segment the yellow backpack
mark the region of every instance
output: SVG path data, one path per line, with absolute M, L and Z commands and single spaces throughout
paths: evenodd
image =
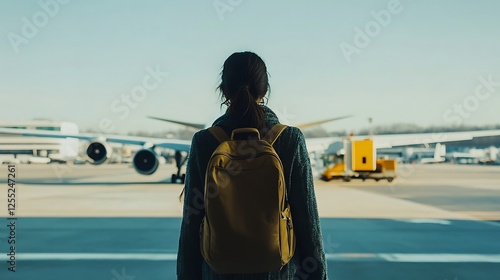
M 220 144 L 211 156 L 207 168 L 205 182 L 205 216 L 200 227 L 201 252 L 205 260 L 216 273 L 223 274 L 256 273 L 278 271 L 292 258 L 295 248 L 295 239 L 290 208 L 287 197 L 283 167 L 282 163 L 272 145 L 287 126 L 276 124 L 261 141 L 258 129 L 252 128 L 234 129 L 230 139 L 221 127 L 212 127 L 208 130 L 219 140 Z M 240 136 L 254 134 L 256 138 L 251 139 Z

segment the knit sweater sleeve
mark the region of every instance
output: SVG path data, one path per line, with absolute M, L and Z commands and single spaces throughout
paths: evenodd
M 304 136 L 300 130 L 296 128 L 297 146 L 292 162 L 290 193 L 290 202 L 297 243 L 300 254 L 299 268 L 296 272 L 297 279 L 301 279 L 322 280 L 327 279 L 327 271 L 319 217 L 314 187 L 312 170 Z
M 180 233 L 179 242 L 177 262 L 177 279 L 185 279 L 189 280 L 196 279 L 201 279 L 202 256 L 200 251 L 199 228 L 204 214 L 203 179 L 200 170 L 200 161 L 198 149 L 198 139 L 199 134 L 195 134 L 193 138 L 189 155 L 187 162 L 186 171 L 184 200 L 183 211 L 183 216 Z

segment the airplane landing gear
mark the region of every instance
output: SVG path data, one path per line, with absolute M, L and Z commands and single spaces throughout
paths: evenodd
M 187 156 L 183 157 L 181 152 L 179 151 L 175 151 L 175 161 L 177 169 L 177 173 L 176 174 L 172 174 L 171 181 L 171 183 L 178 183 L 179 179 L 180 180 L 180 184 L 184 184 L 185 182 L 185 174 L 181 174 L 181 170 L 182 166 L 186 163 L 187 159 Z
M 180 183 L 183 184 L 185 183 L 185 174 L 183 174 L 180 176 L 176 174 L 172 174 L 171 178 L 171 182 L 173 183 L 177 183 L 178 180 L 180 180 Z

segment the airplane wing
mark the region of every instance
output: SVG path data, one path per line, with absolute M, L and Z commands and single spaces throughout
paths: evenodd
M 152 116 L 148 116 L 148 118 L 157 120 L 167 122 L 178 124 L 193 128 L 197 130 L 203 129 L 209 127 L 209 125 L 198 123 L 192 123 L 174 120 L 172 119 L 161 118 Z M 317 126 L 322 124 L 347 118 L 352 117 L 352 115 L 347 115 L 345 116 L 338 117 L 312 122 L 299 124 L 295 126 L 301 129 L 305 129 Z
M 197 123 L 192 123 L 179 121 L 170 119 L 148 116 L 148 118 L 162 121 L 167 122 L 169 122 L 182 125 L 193 128 L 197 130 L 200 130 L 205 128 L 206 126 L 205 124 Z
M 348 116 L 343 116 L 334 118 L 317 121 L 314 122 L 304 123 L 296 125 L 296 127 L 297 127 L 302 130 L 302 129 L 306 129 L 312 127 L 313 127 L 326 123 L 343 119 L 348 118 L 353 116 L 351 115 L 346 115 Z
M 140 137 L 135 136 L 113 135 L 89 134 L 65 134 L 48 131 L 32 130 L 22 129 L 0 128 L 0 133 L 13 135 L 37 137 L 60 138 L 64 139 L 67 138 L 72 138 L 90 141 L 94 140 L 125 144 L 138 145 L 143 146 L 147 144 L 156 146 L 157 147 L 167 148 L 183 152 L 189 152 L 191 141 L 185 140 L 160 138 Z
M 415 134 L 405 134 L 383 135 L 377 135 L 373 136 L 374 142 L 376 148 L 388 148 L 397 146 L 401 146 L 416 145 L 421 144 L 426 145 L 434 143 L 441 143 L 459 141 L 471 140 L 475 138 L 493 136 L 500 136 L 500 130 L 484 130 L 482 131 L 474 131 L 452 132 L 425 133 Z
M 447 142 L 471 140 L 475 138 L 493 136 L 500 136 L 500 130 L 486 130 L 480 131 L 447 132 L 429 133 L 405 134 L 396 134 L 374 135 L 375 136 L 366 135 L 354 136 L 353 139 L 360 140 L 369 138 L 373 139 L 376 148 L 388 148 L 400 146 L 404 146 L 417 145 L 421 144 L 426 145 L 436 143 L 443 143 Z M 309 152 L 323 152 L 332 144 L 343 141 L 341 137 L 326 137 L 324 138 L 306 138 L 306 144 Z

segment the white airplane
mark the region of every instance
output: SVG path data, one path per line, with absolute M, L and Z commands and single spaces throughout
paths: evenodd
M 97 165 L 105 163 L 111 157 L 111 150 L 107 143 L 116 143 L 138 145 L 143 148 L 138 150 L 133 157 L 132 164 L 137 172 L 144 175 L 148 175 L 152 174 L 157 170 L 159 163 L 159 156 L 154 150 L 156 147 L 167 148 L 175 151 L 175 157 L 177 173 L 172 175 L 172 183 L 180 182 L 184 184 L 185 174 L 181 174 L 181 168 L 186 162 L 191 142 L 187 140 L 156 138 L 116 135 L 84 134 L 69 134 L 47 131 L 7 128 L 0 128 L 0 133 L 12 134 L 24 136 L 39 137 L 64 138 L 72 138 L 89 141 L 90 143 L 86 151 L 88 157 L 91 163 Z M 485 130 L 483 131 L 472 131 L 437 133 L 400 134 L 352 136 L 355 139 L 361 139 L 372 138 L 376 148 L 386 148 L 419 144 L 427 145 L 433 143 L 439 143 L 468 140 L 478 137 L 496 136 L 500 135 L 500 130 Z M 328 153 L 342 141 L 342 137 L 326 137 L 322 138 L 306 138 L 306 143 L 309 154 Z M 346 118 L 347 116 L 300 125 L 296 125 L 301 129 L 335 120 Z M 198 129 L 206 127 L 205 125 L 184 123 L 185 122 L 173 121 L 177 123 L 194 127 Z M 156 119 L 170 121 L 165 119 L 155 118 Z M 182 153 L 187 153 L 184 157 Z
M 427 164 L 440 163 L 445 161 L 447 159 L 445 158 L 446 152 L 446 146 L 439 143 L 437 143 L 434 150 L 434 154 L 433 157 L 428 157 L 420 158 L 420 163 Z
M 0 133 L 23 136 L 34 137 L 41 137 L 84 140 L 90 142 L 86 150 L 89 162 L 95 165 L 99 165 L 105 163 L 110 159 L 112 151 L 108 143 L 116 143 L 132 145 L 137 145 L 141 147 L 134 155 L 132 160 L 132 164 L 138 173 L 144 175 L 151 175 L 156 171 L 160 163 L 160 156 L 155 152 L 155 148 L 167 148 L 175 151 L 175 161 L 177 170 L 176 174 L 172 174 L 171 182 L 177 182 L 184 183 L 185 178 L 185 174 L 181 174 L 181 169 L 187 161 L 187 155 L 190 149 L 191 141 L 187 140 L 156 138 L 131 136 L 117 135 L 89 134 L 75 133 L 66 133 L 29 129 L 7 128 L 0 128 Z M 298 125 L 302 129 L 341 119 L 347 118 L 351 116 L 343 116 L 330 119 Z M 151 117 L 152 118 L 175 123 L 195 128 L 197 130 L 210 127 L 204 124 L 196 124 Z
M 450 159 L 451 161 L 462 164 L 474 163 L 478 163 L 491 164 L 499 163 L 499 149 L 493 146 L 483 149 L 472 148 L 465 152 L 451 152 L 446 154 L 446 157 Z

